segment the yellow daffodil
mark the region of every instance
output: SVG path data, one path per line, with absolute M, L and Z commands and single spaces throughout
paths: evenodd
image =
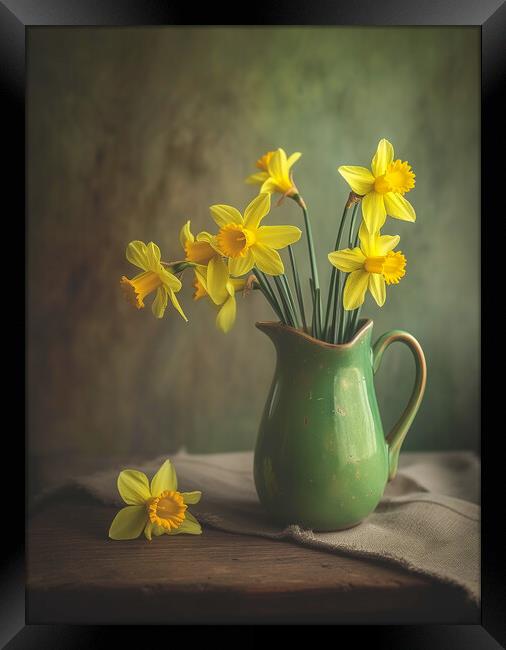
M 360 246 L 352 249 L 345 249 L 327 254 L 329 261 L 340 270 L 349 273 L 344 287 L 343 302 L 345 310 L 353 310 L 363 304 L 366 291 L 368 288 L 379 307 L 384 304 L 386 296 L 386 284 L 398 284 L 400 280 L 405 274 L 406 259 L 402 252 L 393 250 L 400 240 L 399 236 L 380 235 L 378 231 L 371 235 L 363 221 L 359 231 Z
M 261 171 L 249 176 L 245 181 L 248 183 L 261 185 L 260 192 L 266 192 L 271 193 L 278 192 L 285 196 L 289 196 L 299 193 L 292 178 L 291 168 L 296 161 L 300 158 L 301 153 L 297 152 L 288 157 L 283 149 L 280 148 L 275 151 L 268 152 L 256 161 L 256 165 Z
M 415 185 L 415 176 L 410 165 L 398 159 L 394 161 L 394 148 L 388 140 L 382 139 L 372 160 L 371 170 L 358 166 L 340 166 L 338 170 L 356 194 L 363 196 L 362 205 L 364 220 L 370 232 L 378 232 L 385 222 L 387 215 L 399 219 L 414 222 L 416 218 L 415 210 L 411 204 L 404 198 L 404 194 L 410 191 Z
M 126 257 L 128 261 L 142 270 L 143 272 L 131 279 L 124 276 L 121 279 L 121 286 L 128 300 L 138 309 L 144 308 L 144 298 L 156 290 L 156 296 L 152 306 L 152 312 L 157 318 L 161 318 L 165 311 L 169 298 L 175 308 L 186 322 L 187 319 L 174 293 L 181 289 L 181 281 L 161 264 L 161 255 L 159 247 L 152 242 L 146 244 L 141 241 L 134 241 L 127 244 Z
M 234 276 L 239 276 L 248 272 L 255 266 L 269 275 L 278 275 L 284 273 L 283 263 L 277 250 L 281 249 L 299 240 L 301 233 L 299 228 L 292 226 L 260 226 L 261 221 L 268 213 L 270 209 L 270 193 L 260 193 L 246 208 L 243 216 L 236 208 L 226 205 L 214 205 L 210 207 L 212 215 L 220 230 L 216 238 L 217 247 L 222 255 L 229 258 L 229 273 Z
M 235 293 L 243 289 L 245 284 L 245 280 L 231 278 L 227 266 L 223 260 L 221 253 L 216 248 L 215 237 L 206 232 L 199 233 L 196 238 L 192 235 L 190 221 L 187 221 L 180 231 L 180 240 L 186 254 L 186 260 L 191 261 L 197 264 L 194 268 L 195 279 L 194 284 L 195 289 L 194 300 L 198 300 L 204 297 L 208 296 L 219 309 L 216 319 L 216 326 L 225 333 L 229 332 L 235 322 L 236 316 L 236 306 Z
M 226 264 L 221 257 L 211 259 L 207 267 L 201 266 L 195 268 L 195 287 L 194 300 L 198 300 L 208 295 L 211 300 L 218 308 L 218 312 L 216 318 L 216 326 L 225 333 L 228 333 L 235 323 L 236 315 L 236 302 L 235 293 L 244 289 L 246 283 L 246 279 L 231 278 Z
M 180 242 L 185 252 L 185 260 L 202 265 L 207 265 L 210 260 L 215 256 L 219 254 L 210 243 L 213 239 L 212 235 L 204 231 L 200 233 L 195 237 L 191 231 L 190 221 L 188 220 L 181 229 L 180 234 Z
M 166 460 L 155 474 L 150 483 L 144 473 L 136 470 L 127 469 L 120 472 L 117 482 L 118 490 L 124 502 L 129 504 L 118 512 L 110 526 L 109 537 L 115 540 L 128 540 L 138 538 L 143 531 L 145 536 L 150 542 L 153 535 L 158 536 L 163 534 L 174 535 L 182 533 L 193 534 L 201 534 L 202 530 L 198 520 L 187 510 L 188 504 L 195 504 L 200 501 L 202 492 L 198 491 L 190 492 L 178 492 L 176 472 L 170 460 Z

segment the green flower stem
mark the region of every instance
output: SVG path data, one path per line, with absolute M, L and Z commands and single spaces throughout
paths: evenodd
M 316 263 L 316 256 L 315 252 L 311 225 L 306 205 L 300 194 L 296 193 L 291 198 L 296 201 L 301 208 L 303 213 L 307 238 L 312 278 L 314 290 L 313 288 L 314 310 L 319 312 L 318 317 L 312 320 L 317 323 L 321 323 L 321 303 L 320 299 L 318 271 Z M 318 330 L 316 334 L 316 338 L 320 338 L 322 333 Z
M 359 307 L 351 313 L 350 321 L 346 335 L 346 341 L 349 342 L 355 334 L 361 310 L 361 307 Z
M 339 271 L 337 287 L 334 298 L 333 332 L 332 333 L 333 343 L 337 344 L 341 342 L 341 331 L 345 315 L 345 311 L 342 302 L 343 291 L 346 278 L 344 272 Z
M 291 245 L 289 245 L 288 248 L 292 271 L 293 278 L 302 322 L 302 324 L 304 331 L 307 331 L 307 325 L 304 307 L 303 296 L 298 271 L 297 269 L 295 256 Z
M 285 322 L 292 327 L 296 327 L 294 317 L 291 311 L 290 303 L 287 295 L 286 290 L 279 276 L 273 276 L 274 282 L 278 291 L 286 318 Z
M 342 344 L 344 341 L 345 326 L 348 319 L 348 315 L 346 311 L 343 307 L 340 315 L 338 333 L 337 343 Z M 341 293 L 340 300 L 342 303 L 342 295 L 344 292 L 344 286 L 345 280 L 343 280 Z
M 319 287 L 315 289 L 315 301 L 316 305 L 315 312 L 315 338 L 320 339 L 322 338 L 321 317 L 321 306 L 320 291 Z
M 325 341 L 330 342 L 330 334 L 332 326 L 329 322 L 331 310 L 333 303 L 333 298 L 335 290 L 335 283 L 336 273 L 337 269 L 332 265 L 331 277 L 330 279 L 328 296 L 323 329 L 323 336 Z
M 256 277 L 263 294 L 271 306 L 277 316 L 281 322 L 285 322 L 285 319 L 281 309 L 269 285 L 265 276 L 259 269 L 255 268 L 254 273 Z
M 279 304 L 274 291 L 267 275 L 255 268 L 255 272 L 261 273 L 263 281 L 265 286 L 268 291 L 271 298 L 277 305 L 280 312 L 281 312 L 281 307 Z
M 332 266 L 331 276 L 324 324 L 324 330 L 323 334 L 325 339 L 330 342 L 329 322 L 331 311 L 332 300 L 333 300 L 336 289 L 337 267 Z M 334 249 L 334 251 L 339 250 L 341 238 L 343 232 L 347 214 L 350 206 L 349 199 L 348 199 L 344 209 L 342 215 Z
M 316 336 L 315 331 L 315 321 L 316 317 L 315 302 L 315 295 L 313 279 L 310 276 L 309 280 L 311 297 L 312 297 L 312 309 L 311 330 L 311 334 L 314 338 Z
M 352 334 L 351 332 L 354 315 L 356 310 L 343 313 L 343 334 L 341 340 L 342 343 L 347 342 L 350 340 Z M 358 227 L 355 235 L 354 231 L 358 209 L 354 209 L 350 223 L 348 242 L 348 247 L 351 249 L 355 248 L 358 244 Z
M 358 204 L 355 204 L 355 206 L 352 213 L 352 217 L 350 221 L 349 236 L 348 240 L 349 242 L 348 247 L 350 248 L 354 248 L 355 238 L 353 234 L 353 233 L 356 221 L 356 218 L 358 210 Z M 358 232 L 357 235 L 358 237 Z
M 334 301 L 333 336 L 333 341 L 336 345 L 343 342 L 345 318 L 345 311 L 342 303 L 345 280 L 344 273 L 340 271 L 339 274 L 337 291 L 335 292 Z M 353 209 L 351 218 L 354 222 L 358 208 L 358 203 L 355 203 Z
M 300 329 L 301 325 L 299 320 L 297 316 L 297 313 L 293 296 L 288 280 L 285 274 L 281 274 L 283 275 L 279 276 L 285 290 L 285 292 L 289 302 L 291 313 L 294 319 L 295 327 Z

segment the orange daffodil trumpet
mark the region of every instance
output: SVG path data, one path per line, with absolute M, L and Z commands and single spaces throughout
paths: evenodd
M 204 231 L 198 234 L 196 237 L 192 234 L 190 221 L 188 220 L 181 229 L 180 234 L 180 242 L 185 252 L 185 260 L 201 265 L 207 265 L 211 259 L 218 254 L 214 247 L 211 245 L 212 237 L 210 234 Z
M 358 166 L 340 166 L 338 170 L 354 192 L 362 197 L 362 205 L 363 217 L 368 229 L 372 233 L 378 231 L 384 225 L 387 215 L 402 220 L 414 222 L 416 218 L 414 207 L 403 196 L 415 186 L 415 176 L 410 165 L 398 159 L 394 161 L 394 150 L 392 145 L 387 139 L 381 139 L 371 163 L 371 170 Z
M 270 193 L 279 192 L 283 197 L 296 195 L 298 191 L 294 183 L 291 168 L 297 160 L 301 157 L 301 153 L 297 152 L 292 154 L 288 157 L 282 148 L 278 148 L 277 150 L 268 152 L 256 161 L 256 165 L 261 171 L 251 175 L 246 180 L 247 183 L 261 185 L 260 192 L 266 192 Z
M 332 265 L 341 271 L 348 273 L 344 289 L 343 302 L 345 310 L 355 310 L 363 304 L 367 288 L 378 305 L 383 307 L 386 297 L 386 285 L 397 284 L 405 274 L 406 259 L 401 251 L 393 251 L 399 242 L 400 236 L 381 235 L 378 233 L 370 234 L 364 222 L 359 229 L 360 247 L 349 248 L 329 253 L 328 258 Z
M 141 241 L 132 241 L 127 245 L 126 256 L 128 261 L 144 271 L 131 279 L 124 276 L 121 279 L 121 286 L 128 300 L 138 309 L 144 308 L 144 298 L 156 290 L 156 297 L 152 304 L 152 312 L 158 319 L 163 317 L 169 299 L 185 321 L 188 321 L 175 295 L 180 290 L 182 285 L 180 280 L 161 264 L 161 255 L 159 247 L 151 241 L 148 245 Z
M 255 266 L 261 271 L 269 275 L 276 276 L 284 273 L 284 266 L 278 251 L 298 241 L 301 236 L 301 230 L 294 226 L 260 226 L 261 222 L 270 210 L 270 193 L 260 193 L 246 208 L 243 215 L 234 207 L 227 205 L 214 205 L 210 208 L 213 218 L 220 229 L 216 237 L 216 245 L 221 254 L 229 259 L 229 271 L 232 276 L 238 276 L 246 274 Z
M 202 495 L 201 491 L 185 492 L 179 492 L 176 473 L 171 461 L 167 459 L 149 482 L 145 474 L 137 470 L 129 469 L 120 472 L 117 482 L 118 491 L 124 502 L 128 505 L 118 512 L 109 528 L 109 537 L 114 540 L 129 540 L 137 538 L 143 533 L 150 542 L 153 536 L 159 536 L 163 534 L 174 535 L 183 533 L 197 535 L 202 532 L 199 522 L 188 510 L 188 505 L 199 503 Z

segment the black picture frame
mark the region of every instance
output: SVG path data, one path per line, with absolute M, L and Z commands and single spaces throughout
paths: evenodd
M 357 645 L 372 640 L 376 646 L 409 649 L 498 648 L 506 644 L 506 592 L 503 569 L 505 552 L 503 466 L 501 447 L 503 434 L 499 410 L 501 379 L 494 379 L 493 369 L 501 369 L 498 354 L 501 348 L 499 324 L 485 318 L 487 301 L 495 300 L 499 306 L 493 280 L 500 272 L 501 250 L 493 252 L 485 242 L 497 242 L 505 215 L 498 198 L 502 193 L 504 163 L 500 156 L 504 139 L 502 125 L 506 111 L 501 95 L 506 77 L 506 3 L 502 0 L 356 0 L 347 3 L 330 0 L 319 2 L 272 2 L 267 6 L 247 4 L 250 15 L 237 16 L 229 6 L 224 11 L 213 5 L 194 10 L 191 4 L 152 0 L 0 0 L 0 83 L 7 149 L 4 153 L 4 197 L 10 199 L 9 218 L 4 223 L 14 264 L 17 258 L 19 289 L 16 293 L 11 283 L 3 290 L 9 292 L 8 338 L 4 340 L 4 355 L 13 355 L 6 363 L 9 370 L 8 405 L 20 404 L 20 416 L 16 417 L 16 426 L 4 427 L 4 440 L 9 437 L 8 466 L 18 465 L 17 491 L 2 504 L 6 551 L 2 557 L 2 591 L 0 599 L 0 642 L 10 648 L 60 648 L 109 647 L 112 638 L 117 645 L 119 630 L 89 626 L 37 626 L 26 624 L 24 605 L 24 550 L 20 509 L 21 474 L 24 470 L 24 446 L 20 423 L 24 422 L 24 371 L 25 341 L 22 314 L 27 317 L 30 307 L 24 303 L 24 284 L 18 254 L 24 247 L 25 110 L 25 40 L 27 29 L 38 26 L 233 25 L 324 25 L 433 26 L 470 25 L 480 27 L 482 40 L 482 309 L 482 376 L 489 379 L 482 395 L 482 592 L 481 625 L 429 626 L 344 626 L 337 639 L 342 643 L 349 635 Z M 127 632 L 131 644 L 144 637 L 145 633 L 131 628 Z M 161 638 L 158 632 L 152 642 L 159 644 Z

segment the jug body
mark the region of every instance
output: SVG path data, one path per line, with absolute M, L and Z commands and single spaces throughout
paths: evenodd
M 360 322 L 359 331 L 349 344 L 335 345 L 319 341 L 302 332 L 278 323 L 258 323 L 257 327 L 266 333 L 274 343 L 277 355 L 276 368 L 259 429 L 255 451 L 254 466 L 255 484 L 260 501 L 273 518 L 283 524 L 294 524 L 320 531 L 341 530 L 357 525 L 375 509 L 382 496 L 389 477 L 389 452 L 382 425 L 375 393 L 373 375 L 372 320 Z

